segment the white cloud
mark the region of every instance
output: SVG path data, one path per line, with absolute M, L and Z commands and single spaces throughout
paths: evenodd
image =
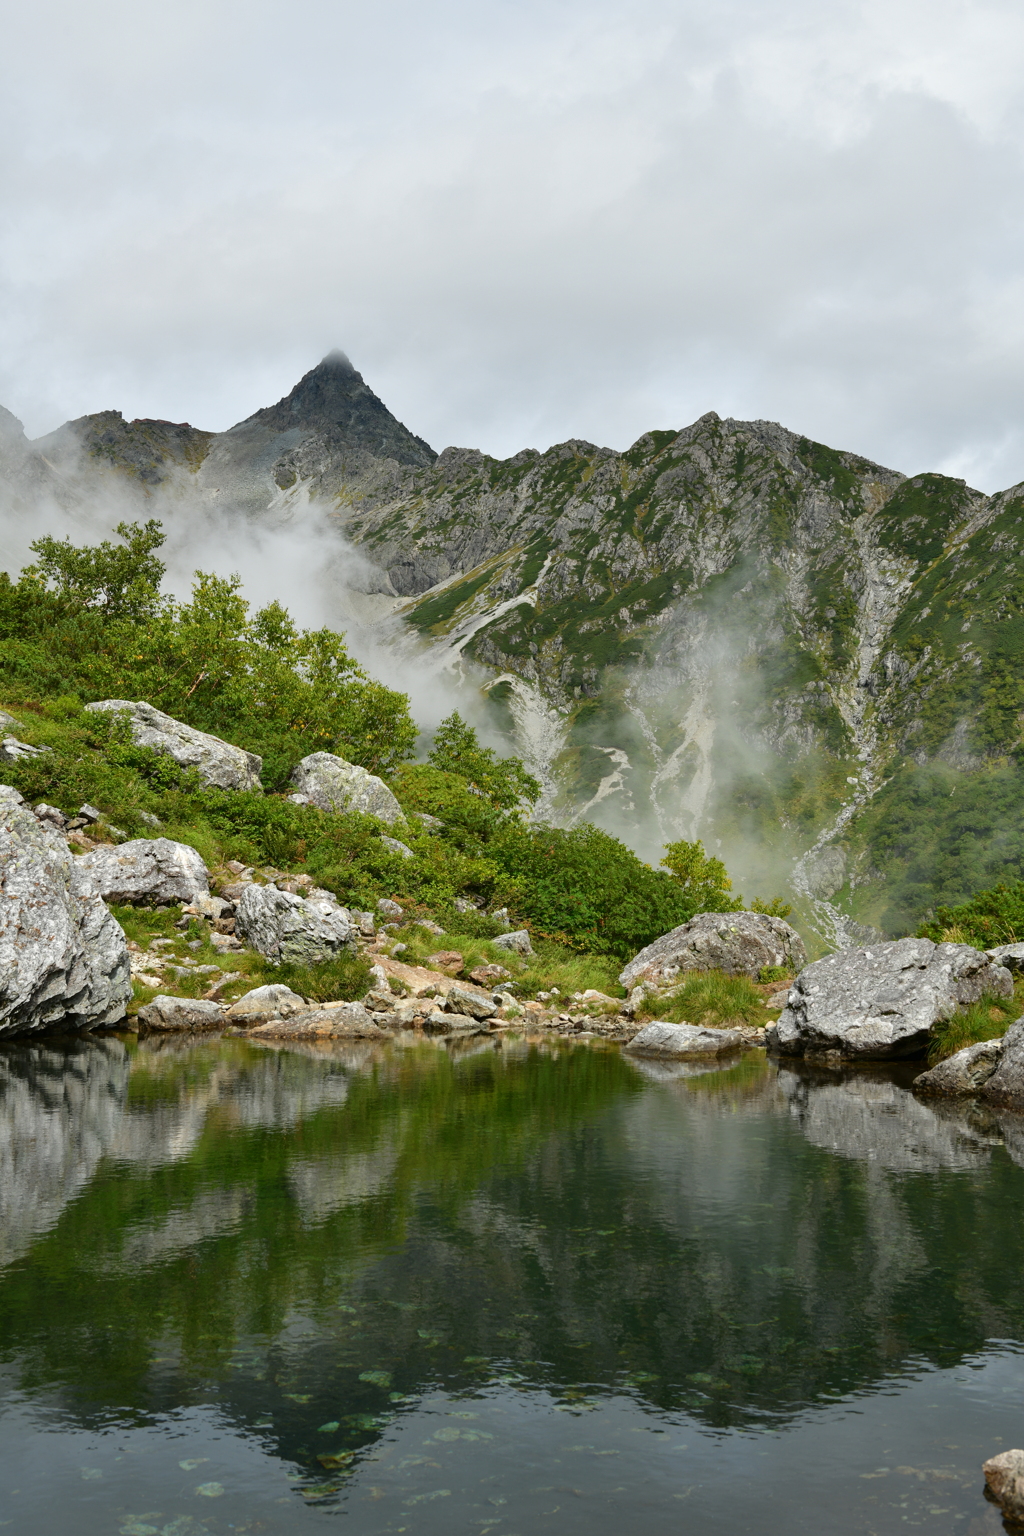
M 777 420 L 907 470 L 942 466 L 990 489 L 1024 477 L 1024 440 L 1018 404 L 1024 382 L 1020 139 L 1024 14 L 1003 0 L 849 0 L 824 7 L 806 0 L 450 1 L 434 5 L 214 0 L 162 9 L 110 0 L 84 8 L 46 0 L 11 20 L 3 113 L 0 399 L 41 433 L 65 417 L 108 407 L 222 428 L 282 394 L 332 345 L 342 345 L 396 415 L 439 448 L 452 441 L 504 453 L 577 434 L 621 447 L 651 426 L 681 425 L 706 410 Z

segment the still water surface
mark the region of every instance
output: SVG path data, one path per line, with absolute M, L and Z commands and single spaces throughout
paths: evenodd
M 122 1039 L 0 1049 L 0 1525 L 4 1536 L 203 1536 L 204 1532 L 348 1530 L 352 1535 L 603 1536 L 636 1533 L 883 1536 L 909 1529 L 995 1536 L 1002 1522 L 981 1495 L 980 1461 L 1024 1438 L 1024 1122 L 915 1101 L 897 1072 L 813 1073 L 777 1068 L 756 1051 L 723 1071 L 670 1071 L 589 1045 L 268 1048 L 240 1041 Z

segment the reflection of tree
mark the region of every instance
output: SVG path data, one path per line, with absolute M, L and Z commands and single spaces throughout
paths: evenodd
M 220 1382 L 219 1395 L 245 1423 L 271 1408 L 292 1451 L 324 1419 L 381 1408 L 383 1387 L 358 1373 L 383 1370 L 403 1392 L 435 1379 L 463 1384 L 500 1363 L 560 1388 L 578 1381 L 629 1384 L 666 1406 L 684 1404 L 712 1425 L 790 1413 L 809 1402 L 870 1386 L 917 1357 L 948 1364 L 993 1335 L 1019 1335 L 1024 1319 L 1017 1281 L 1024 1253 L 1021 1176 L 987 1130 L 947 1107 L 927 1112 L 886 1079 L 780 1074 L 755 1055 L 720 1073 L 651 1084 L 617 1052 L 585 1049 L 481 1052 L 459 1060 L 433 1045 L 406 1052 L 260 1050 L 240 1040 L 134 1054 L 131 1093 L 90 1184 L 0 1285 L 1 1336 L 36 1378 L 64 1384 L 71 1396 L 157 1409 L 181 1401 L 195 1379 Z M 150 1370 L 154 1352 L 171 1362 L 163 1377 Z

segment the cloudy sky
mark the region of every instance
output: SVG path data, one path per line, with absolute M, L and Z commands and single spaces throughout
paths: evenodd
M 221 429 L 281 396 L 326 350 L 341 345 L 392 410 L 438 449 L 452 442 L 504 454 L 577 435 L 622 448 L 650 427 L 681 426 L 705 411 L 770 419 L 902 469 L 942 468 L 990 490 L 1024 478 L 1024 201 L 1021 171 L 1024 93 L 1024 9 L 1012 0 L 374 0 L 174 0 L 38 0 L 6 11 L 0 171 L 0 399 L 37 435 L 69 417 L 109 407 Z

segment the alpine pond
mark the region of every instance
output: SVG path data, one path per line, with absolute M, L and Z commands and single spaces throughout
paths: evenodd
M 512 1536 L 549 1532 L 891 1533 L 913 1526 L 974 1536 L 1002 1528 L 981 1492 L 980 1462 L 1019 1441 L 1024 1333 L 1024 1125 L 1015 1117 L 913 1098 L 906 1067 L 826 1071 L 750 1053 L 718 1067 L 630 1059 L 613 1047 L 519 1042 L 274 1048 L 228 1039 L 114 1037 L 5 1045 L 0 1053 L 0 1361 L 4 1382 L 0 1516 L 11 1536 L 72 1527 L 82 1536 L 201 1536 L 201 1532 L 317 1530 L 341 1519 L 358 1536 L 462 1530 Z

